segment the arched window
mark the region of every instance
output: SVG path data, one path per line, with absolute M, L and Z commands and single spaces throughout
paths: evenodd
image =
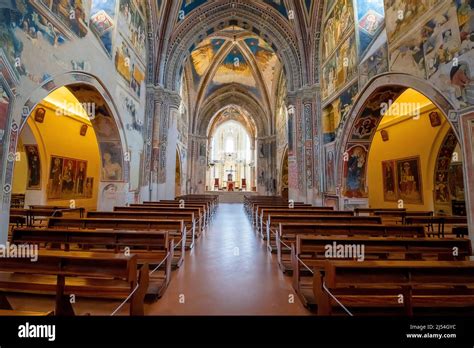
M 225 152 L 227 153 L 231 153 L 235 152 L 235 146 L 233 137 L 228 136 L 226 139 L 225 144 Z

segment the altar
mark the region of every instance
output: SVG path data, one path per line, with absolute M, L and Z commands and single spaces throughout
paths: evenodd
M 235 188 L 235 182 L 233 181 L 227 181 L 226 188 L 227 186 L 227 191 L 229 192 L 233 192 Z

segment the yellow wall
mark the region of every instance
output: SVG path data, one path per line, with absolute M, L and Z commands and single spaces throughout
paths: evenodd
M 13 193 L 21 193 L 21 194 L 25 193 L 27 185 L 27 174 L 28 166 L 27 161 L 26 154 L 24 150 L 23 139 L 20 137 L 17 148 L 17 156 L 19 156 L 15 162 L 14 175 L 13 185 L 12 190 Z
M 100 156 L 98 144 L 94 130 L 89 126 L 86 136 L 80 136 L 80 129 L 83 124 L 88 122 L 69 115 L 57 115 L 54 107 L 51 103 L 44 102 L 44 104 L 38 106 L 46 109 L 46 115 L 44 123 L 36 123 L 31 115 L 27 122 L 32 134 L 38 145 L 41 163 L 41 181 L 42 191 L 37 191 L 31 190 L 27 191 L 26 204 L 32 204 L 69 205 L 69 200 L 47 200 L 47 186 L 48 184 L 51 156 L 60 156 L 87 161 L 87 177 L 94 177 L 94 184 L 93 197 L 89 199 L 76 199 L 76 206 L 95 209 L 97 204 L 97 195 L 100 178 Z M 21 157 L 21 161 L 15 164 L 14 179 L 14 193 L 24 193 L 26 186 L 27 160 L 26 155 L 23 153 Z M 23 145 L 16 150 L 24 152 Z M 24 140 L 20 142 L 31 144 L 31 141 Z M 31 114 L 34 115 L 35 109 Z
M 432 111 L 437 109 L 432 104 L 423 108 L 418 120 L 413 119 L 413 117 L 401 117 L 389 119 L 385 116 L 378 129 L 371 146 L 368 161 L 368 175 L 369 203 L 371 207 L 379 208 L 392 208 L 397 206 L 397 202 L 385 202 L 383 192 L 383 182 L 382 161 L 399 159 L 416 156 L 420 157 L 421 176 L 423 193 L 423 204 L 405 204 L 405 208 L 412 210 L 434 210 L 433 195 L 433 183 L 436 157 L 444 137 L 448 131 L 450 126 L 446 119 L 442 117 L 442 122 L 441 126 L 435 127 L 431 126 L 428 114 Z M 383 142 L 380 131 L 384 129 L 389 133 L 389 141 Z M 441 116 L 442 114 L 438 109 L 437 111 Z

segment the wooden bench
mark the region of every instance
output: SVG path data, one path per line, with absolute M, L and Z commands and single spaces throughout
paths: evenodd
M 284 214 L 276 213 L 278 214 L 269 213 L 266 224 L 266 233 L 267 247 L 270 252 L 276 251 L 276 240 L 275 236 L 278 230 L 280 223 L 286 224 L 287 223 L 311 223 L 315 224 L 320 223 L 345 224 L 381 224 L 382 222 L 381 217 L 369 216 L 353 216 L 349 212 L 347 216 L 342 214 L 333 214 L 334 212 L 321 212 L 321 215 L 317 215 L 312 212 L 307 214 Z
M 13 230 L 11 239 L 12 243 L 17 244 L 27 243 L 65 251 L 77 251 L 100 252 L 120 254 L 128 254 L 132 253 L 137 255 L 137 262 L 139 266 L 146 264 L 152 267 L 162 265 L 161 271 L 156 270 L 150 277 L 149 286 L 146 294 L 152 296 L 156 299 L 161 297 L 170 283 L 172 262 L 174 250 L 173 240 L 169 237 L 168 232 L 135 231 L 119 230 L 93 230 L 62 228 L 31 228 L 18 228 Z
M 294 208 L 284 207 L 274 208 L 276 207 L 271 207 L 259 206 L 257 209 L 257 220 L 256 229 L 258 234 L 259 232 L 262 236 L 266 236 L 266 230 L 265 225 L 268 219 L 268 215 L 279 214 L 285 214 L 289 215 L 306 214 L 331 215 L 334 216 L 353 216 L 353 212 L 336 211 L 322 207 L 312 207 L 314 206 L 305 207 L 299 206 Z
M 304 305 L 310 308 L 316 304 L 312 287 L 312 274 L 308 271 L 317 265 L 321 265 L 321 262 L 331 258 L 326 254 L 327 246 L 334 248 L 334 242 L 337 246 L 342 245 L 352 252 L 352 257 L 345 255 L 349 259 L 357 259 L 358 256 L 354 248 L 364 245 L 364 261 L 376 259 L 383 260 L 455 260 L 460 261 L 467 260 L 472 253 L 471 242 L 467 239 L 444 239 L 422 238 L 376 237 L 355 236 L 351 237 L 327 236 L 310 236 L 298 235 L 295 243 L 291 244 L 292 281 L 293 287 Z
M 393 212 L 397 213 L 402 212 L 406 212 L 406 209 L 404 208 L 356 208 L 354 209 L 354 213 L 356 216 L 360 216 L 362 214 L 367 214 L 372 215 L 376 212 L 388 212 L 386 213 Z
M 174 267 L 179 267 L 184 261 L 186 237 L 186 229 L 182 220 L 166 220 L 128 219 L 96 219 L 86 218 L 82 219 L 78 218 L 50 218 L 48 222 L 48 228 L 59 228 L 88 229 L 106 229 L 142 231 L 169 232 L 174 244 L 174 255 L 172 263 Z
M 137 255 L 128 256 L 121 254 L 78 252 L 52 251 L 40 251 L 37 262 L 32 262 L 25 258 L 4 258 L 0 264 L 0 292 L 7 293 L 52 294 L 56 294 L 55 315 L 75 315 L 69 296 L 74 295 L 78 297 L 109 298 L 124 300 L 130 296 L 130 315 L 144 315 L 144 299 L 148 285 L 148 264 L 143 265 L 138 275 L 137 270 Z M 4 294 L 1 302 L 6 304 L 10 303 Z
M 49 316 L 53 316 L 55 312 L 51 311 L 46 312 L 28 311 L 10 310 L 6 309 L 0 309 L 0 316 L 10 316 L 14 317 L 18 316 L 25 317 L 36 317 Z
M 178 203 L 180 202 L 171 203 L 153 202 L 148 203 L 138 204 L 130 204 L 130 207 L 134 208 L 138 207 L 145 208 L 159 208 L 176 209 L 199 208 L 202 215 L 202 233 L 206 229 L 210 222 L 211 214 L 209 209 L 206 204 L 196 203 L 191 203 L 183 206 Z
M 64 213 L 60 210 L 48 209 L 34 209 L 14 208 L 10 210 L 10 216 L 19 216 L 23 217 L 25 221 L 27 226 L 33 226 L 35 223 L 37 217 L 45 219 L 49 217 L 62 217 Z
M 415 225 L 410 226 L 404 225 L 352 224 L 327 224 L 323 223 L 319 224 L 307 223 L 280 223 L 279 230 L 276 236 L 277 259 L 279 265 L 283 272 L 292 272 L 291 257 L 291 243 L 295 243 L 297 235 L 343 236 L 357 236 L 388 237 L 392 236 L 405 237 L 425 237 L 423 226 Z
M 87 213 L 87 218 L 124 219 L 144 219 L 151 220 L 155 219 L 162 220 L 183 220 L 189 236 L 187 236 L 185 245 L 188 250 L 194 247 L 197 220 L 194 219 L 194 212 L 188 212 L 178 211 L 168 212 L 158 211 L 154 212 L 124 211 L 103 212 L 99 211 L 91 211 Z
M 353 315 L 365 314 L 376 315 L 389 315 L 398 314 L 411 316 L 415 314 L 446 315 L 474 314 L 474 262 L 470 261 L 368 261 L 364 262 L 350 261 L 324 261 L 324 267 L 317 266 L 314 268 L 313 289 L 317 305 L 318 315 L 332 315 L 345 312 L 341 308 L 340 302 Z
M 467 225 L 467 217 L 463 216 L 414 216 L 410 215 L 405 217 L 404 221 L 406 225 L 415 224 L 428 224 L 428 226 L 432 226 L 437 225 L 437 233 L 438 237 L 445 237 L 445 225 L 453 225 L 460 224 Z M 433 226 L 429 232 L 430 234 L 434 234 L 434 229 Z

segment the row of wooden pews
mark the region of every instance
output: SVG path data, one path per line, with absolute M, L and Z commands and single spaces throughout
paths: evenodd
M 144 315 L 144 300 L 156 300 L 163 295 L 172 278 L 172 271 L 183 264 L 185 257 L 185 249 L 193 247 L 195 241 L 208 226 L 218 205 L 217 196 L 185 196 L 175 200 L 155 202 L 147 202 L 124 207 L 115 207 L 113 212 L 84 211 L 82 216 L 52 216 L 47 219 L 45 224 L 12 228 L 9 242 L 15 245 L 35 246 L 40 250 L 36 261 L 23 258 L 7 258 L 0 263 L 0 309 L 7 314 L 16 315 L 6 296 L 13 293 L 47 294 L 56 296 L 54 315 L 74 315 L 74 309 L 70 302 L 70 295 L 88 298 L 103 298 L 123 301 L 113 314 L 118 313 L 128 302 L 130 315 Z M 40 312 L 34 315 L 51 315 L 50 311 L 46 313 Z
M 245 209 L 257 234 L 267 241 L 269 251 L 274 252 L 279 266 L 285 275 L 291 275 L 293 288 L 304 305 L 319 315 L 466 315 L 474 315 L 474 262 L 470 260 L 472 253 L 472 242 L 460 234 L 456 237 L 444 233 L 444 224 L 456 224 L 456 228 L 467 228 L 465 217 L 444 217 L 434 216 L 433 212 L 414 212 L 403 209 L 382 209 L 362 208 L 351 211 L 336 211 L 326 207 L 315 207 L 301 202 L 288 204 L 282 197 L 265 197 L 253 196 L 245 198 Z M 438 233 L 434 233 L 436 224 Z

